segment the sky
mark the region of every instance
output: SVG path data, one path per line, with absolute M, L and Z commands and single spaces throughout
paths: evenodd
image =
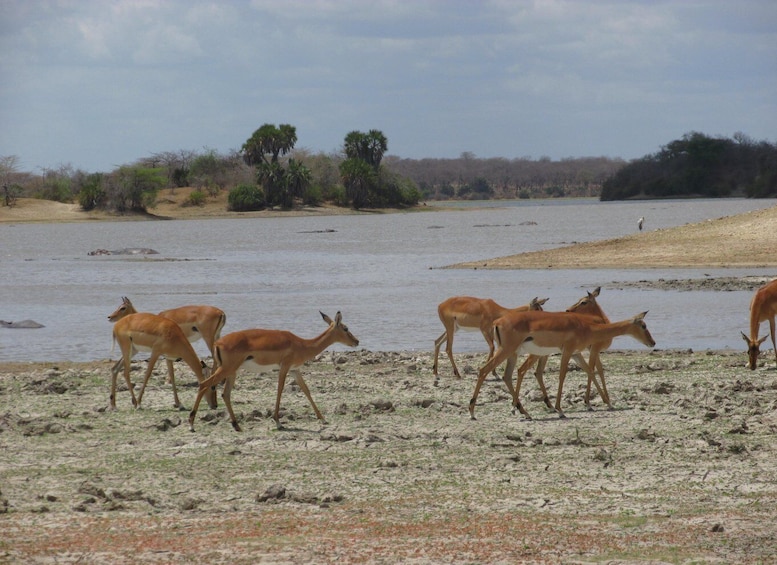
M 739 131 L 757 141 L 777 142 L 777 3 L 773 0 L 576 0 L 496 1 L 452 0 L 115 0 L 0 0 L 0 157 L 16 156 L 18 171 L 38 172 L 68 166 L 88 172 L 107 172 L 158 152 L 186 150 L 228 152 L 238 149 L 263 123 L 295 125 L 299 147 L 315 153 L 340 151 L 347 132 L 379 129 L 388 138 L 388 154 L 406 158 L 456 158 L 466 151 L 478 157 L 553 159 L 584 157 L 639 158 L 692 131 L 729 138 Z

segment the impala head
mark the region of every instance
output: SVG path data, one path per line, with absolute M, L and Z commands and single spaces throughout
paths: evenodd
M 600 315 L 602 311 L 595 299 L 600 295 L 601 287 L 597 287 L 593 292 L 587 292 L 587 295 L 579 300 L 565 311 L 569 312 L 575 312 L 581 314 Z
M 649 347 L 655 347 L 656 343 L 649 331 L 644 320 L 647 311 L 646 311 L 632 318 L 632 324 L 634 324 L 633 331 L 629 333 L 643 344 Z
M 540 299 L 536 297 L 531 300 L 529 307 L 529 310 L 537 311 L 541 311 L 543 310 L 542 306 L 550 299 L 548 298 Z
M 133 314 L 137 312 L 128 297 L 122 297 L 122 303 L 113 313 L 108 316 L 108 320 L 111 322 L 115 322 L 123 318 L 128 315 Z
M 335 341 L 353 347 L 359 345 L 359 340 L 351 333 L 346 325 L 342 323 L 342 316 L 340 311 L 338 311 L 335 317 L 334 321 L 328 316 L 322 312 L 320 313 L 324 321 L 327 322 L 335 333 Z
M 759 339 L 754 340 L 750 339 L 747 335 L 742 332 L 742 337 L 746 342 L 748 346 L 748 366 L 751 370 L 755 370 L 757 366 L 757 362 L 760 352 L 760 345 L 767 339 L 766 335 Z

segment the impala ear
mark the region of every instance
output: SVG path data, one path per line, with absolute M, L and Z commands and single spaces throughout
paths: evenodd
M 759 339 L 757 343 L 759 347 L 766 339 L 767 339 L 768 335 L 764 335 L 761 339 Z
M 332 322 L 331 318 L 322 312 L 320 310 L 320 314 L 325 322 L 329 324 L 332 324 Z
M 748 344 L 749 346 L 750 341 L 749 337 L 743 332 L 741 332 L 742 337 Z
M 342 315 L 340 311 L 339 311 L 336 313 L 335 322 L 337 325 L 340 325 L 342 320 Z
M 593 292 L 589 292 L 589 297 L 594 297 L 594 298 L 599 296 L 601 289 L 601 287 L 597 287 Z
M 641 313 L 634 317 L 634 320 L 637 321 L 643 320 L 646 315 L 648 312 L 649 311 L 645 311 Z

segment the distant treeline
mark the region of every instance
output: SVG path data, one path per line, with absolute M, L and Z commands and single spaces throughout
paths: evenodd
M 604 181 L 626 165 L 624 160 L 605 157 L 568 158 L 554 161 L 547 157 L 532 159 L 525 157 L 512 159 L 500 158 L 478 158 L 470 153 L 464 153 L 458 158 L 440 158 L 406 159 L 393 156 L 386 156 L 383 163 L 391 171 L 415 182 L 425 199 L 437 199 L 543 198 L 569 196 L 598 196 Z
M 621 168 L 603 183 L 600 199 L 604 201 L 640 198 L 707 197 L 745 196 L 754 198 L 777 197 L 777 145 L 764 141 L 757 142 L 740 133 L 735 134 L 732 138 L 712 137 L 696 132 L 691 132 L 665 146 L 659 151 L 632 162 Z

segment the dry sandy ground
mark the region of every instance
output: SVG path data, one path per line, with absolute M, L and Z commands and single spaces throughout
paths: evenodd
M 126 388 L 119 393 L 117 412 L 107 411 L 109 362 L 0 364 L 0 530 L 0 562 L 17 563 L 641 563 L 774 563 L 777 552 L 777 374 L 771 352 L 757 372 L 744 369 L 744 354 L 643 351 L 606 353 L 604 360 L 615 410 L 607 411 L 597 399 L 591 412 L 581 403 L 585 380 L 581 371 L 571 372 L 564 391 L 565 421 L 545 409 L 532 378 L 525 381 L 522 394 L 533 421 L 513 416 L 503 383 L 488 379 L 481 392 L 474 422 L 466 411 L 477 369 L 486 355 L 459 354 L 463 379 L 452 378 L 447 360 L 442 360 L 440 384 L 434 386 L 431 353 L 326 352 L 305 367 L 305 379 L 329 424 L 321 426 L 297 386 L 287 385 L 282 401 L 283 430 L 277 430 L 270 416 L 275 394 L 275 375 L 241 374 L 232 400 L 244 431 L 233 432 L 223 409 L 200 408 L 194 434 L 188 430 L 187 413 L 174 410 L 162 363 L 138 410 L 132 408 Z M 193 374 L 180 366 L 178 382 L 192 383 L 180 393 L 189 407 L 195 394 Z M 546 381 L 553 391 L 558 365 L 552 360 Z M 132 378 L 137 382 L 144 364 L 138 362 Z

